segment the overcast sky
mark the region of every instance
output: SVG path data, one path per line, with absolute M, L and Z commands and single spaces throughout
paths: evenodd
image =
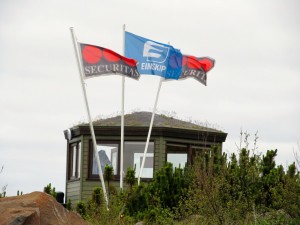
M 0 177 L 0 187 L 7 184 L 7 195 L 16 195 L 18 190 L 28 193 L 42 190 L 50 181 L 57 191 L 65 191 L 66 163 L 66 141 L 62 132 L 78 122 L 87 120 L 74 51 L 69 28 L 74 27 L 78 41 L 105 47 L 122 54 L 123 50 L 123 23 L 129 32 L 163 43 L 169 42 L 183 53 L 200 57 L 209 56 L 216 60 L 215 67 L 208 74 L 208 87 L 192 79 L 163 83 L 158 104 L 158 112 L 175 114 L 180 119 L 197 121 L 229 133 L 223 150 L 229 153 L 234 152 L 239 141 L 239 134 L 241 129 L 250 133 L 250 148 L 253 143 L 254 134 L 258 131 L 258 151 L 264 153 L 268 149 L 278 149 L 277 162 L 285 166 L 294 161 L 293 150 L 297 150 L 300 139 L 300 6 L 299 0 L 245 0 L 215 0 L 207 1 L 191 0 L 153 1 L 129 0 L 94 1 L 48 0 L 40 1 L 26 0 L 0 0 L 0 166 L 4 164 L 4 169 Z M 88 95 L 92 117 L 116 115 L 121 109 L 121 76 L 114 75 L 90 79 L 86 81 Z M 125 113 L 144 110 L 151 112 L 160 77 L 143 75 L 139 81 L 126 78 L 125 103 Z

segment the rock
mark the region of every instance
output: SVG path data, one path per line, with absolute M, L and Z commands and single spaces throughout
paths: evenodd
M 0 198 L 0 225 L 88 225 L 89 223 L 84 220 L 77 214 L 66 209 L 51 196 L 43 192 L 35 192 L 19 196 Z

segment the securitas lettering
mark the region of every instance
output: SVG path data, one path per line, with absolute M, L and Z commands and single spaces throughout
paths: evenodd
M 137 62 L 136 60 L 122 56 L 112 51 L 112 50 L 97 46 L 84 44 L 80 44 L 85 78 L 88 78 L 101 75 L 108 74 L 118 74 L 127 76 L 134 79 L 138 79 L 140 75 L 136 66 Z
M 137 69 L 126 65 L 118 64 L 108 64 L 106 65 L 94 65 L 92 66 L 88 65 L 84 66 L 84 70 L 86 78 L 91 77 L 97 75 L 101 75 L 111 73 L 127 75 L 128 76 L 135 79 L 138 79 L 140 75 Z

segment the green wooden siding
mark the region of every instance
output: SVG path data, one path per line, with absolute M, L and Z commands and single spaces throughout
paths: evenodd
M 163 167 L 165 160 L 165 141 L 163 137 L 160 137 L 155 139 L 155 149 L 154 166 L 154 173 L 162 167 Z
M 81 195 L 82 193 L 82 200 L 89 200 L 87 199 L 91 198 L 93 190 L 97 187 L 102 187 L 100 179 L 98 180 L 93 181 L 91 180 L 87 180 L 84 182 L 83 183 L 82 190 Z M 119 181 L 113 181 L 109 183 L 111 184 L 110 185 L 115 187 L 118 191 L 119 187 Z M 105 182 L 106 192 L 107 190 L 107 183 Z
M 77 181 L 70 181 L 66 183 L 66 189 L 67 193 L 66 198 L 66 203 L 69 198 L 71 201 L 73 206 L 77 204 L 77 202 L 81 200 L 80 187 L 80 182 L 79 180 Z
M 85 136 L 83 137 L 82 146 L 82 181 L 85 181 L 88 177 L 88 171 L 89 155 L 89 143 L 90 145 L 89 139 L 90 141 L 89 137 Z

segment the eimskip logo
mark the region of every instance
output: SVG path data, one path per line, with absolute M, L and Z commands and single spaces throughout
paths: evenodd
M 161 63 L 165 62 L 167 57 L 168 57 L 169 51 L 169 47 L 156 43 L 152 41 L 148 41 L 144 43 L 143 57 L 146 57 L 148 62 L 152 62 Z

